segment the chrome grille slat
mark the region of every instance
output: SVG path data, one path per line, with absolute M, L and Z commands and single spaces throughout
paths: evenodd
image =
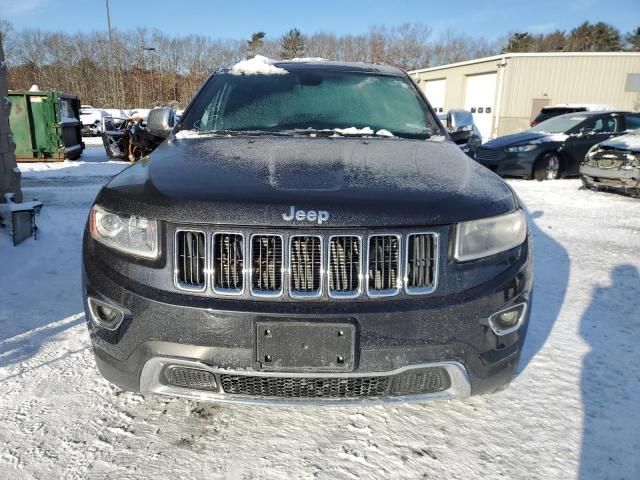
M 283 239 L 281 235 L 260 234 L 256 234 L 251 237 L 251 260 L 252 264 L 251 275 L 251 293 L 257 296 L 280 296 L 283 291 Z
M 400 247 L 401 241 L 399 235 L 388 235 L 376 234 L 369 237 L 367 269 L 368 273 L 367 289 L 370 296 L 385 296 L 396 295 L 400 289 L 400 284 L 399 280 L 400 276 L 401 261 L 400 256 Z
M 308 236 L 292 236 L 289 241 L 289 291 L 291 296 L 296 297 L 309 297 L 321 295 L 322 281 L 322 237 L 310 235 Z
M 244 235 L 240 233 L 226 232 L 214 233 L 213 240 L 213 280 L 212 285 L 215 292 L 223 294 L 241 294 L 244 290 Z
M 195 230 L 176 230 L 175 249 L 175 254 L 176 258 L 175 265 L 174 282 L 177 287 L 184 290 L 199 291 L 203 291 L 206 287 L 206 259 L 205 255 L 206 247 L 206 237 L 204 232 Z
M 424 294 L 429 293 L 434 290 L 437 276 L 437 235 L 430 233 L 411 233 L 407 235 L 406 253 L 405 287 L 408 294 Z
M 356 236 L 333 236 L 329 238 L 328 283 L 328 287 L 329 295 L 333 297 L 351 297 L 358 296 L 361 291 L 361 248 L 362 242 L 360 237 Z

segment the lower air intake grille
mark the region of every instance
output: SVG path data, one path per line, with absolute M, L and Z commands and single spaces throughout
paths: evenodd
M 451 380 L 447 371 L 441 367 L 432 367 L 427 369 L 406 372 L 393 377 L 391 389 L 391 393 L 398 395 L 428 393 L 434 393 L 446 390 L 451 387 Z
M 385 394 L 388 386 L 388 377 L 382 376 L 343 378 L 291 378 L 232 375 L 222 374 L 221 379 L 222 387 L 225 393 L 252 396 L 291 398 L 339 398 L 372 397 L 380 396 Z
M 392 295 L 397 293 L 400 288 L 399 281 L 399 254 L 400 240 L 398 236 L 392 235 L 374 235 L 369 238 L 368 265 L 368 290 L 370 295 Z
M 244 278 L 243 274 L 244 266 L 244 250 L 243 245 L 244 237 L 240 234 L 219 233 L 214 235 L 213 269 L 214 273 L 213 286 L 214 290 L 223 293 L 239 293 L 243 291 L 244 285 Z
M 176 282 L 178 286 L 183 289 L 194 290 L 204 290 L 205 286 L 205 236 L 204 232 L 181 230 L 176 232 Z
M 295 236 L 290 238 L 290 254 L 289 259 L 290 265 L 290 293 L 295 296 L 315 296 L 320 294 L 321 285 L 322 263 L 322 244 L 321 237 L 315 236 Z
M 353 296 L 358 295 L 360 290 L 361 264 L 361 247 L 360 238 L 355 236 L 335 236 L 330 238 L 329 243 L 329 260 L 328 264 L 329 280 L 329 293 L 333 296 Z
M 252 293 L 259 295 L 279 296 L 282 292 L 282 276 L 283 242 L 282 237 L 277 235 L 253 235 L 251 242 L 252 270 L 251 281 Z
M 170 385 L 180 387 L 207 390 L 217 390 L 217 385 L 214 374 L 207 371 L 194 368 L 182 367 L 171 367 L 165 370 L 165 374 L 166 382 Z
M 408 292 L 423 293 L 433 288 L 435 280 L 435 259 L 436 239 L 434 234 L 412 234 L 408 236 L 407 244 L 406 259 L 407 268 L 406 275 L 407 280 L 406 287 Z

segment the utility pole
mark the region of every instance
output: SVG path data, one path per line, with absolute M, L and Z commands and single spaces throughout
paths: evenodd
M 110 82 L 111 103 L 112 103 L 111 107 L 115 107 L 116 88 L 115 81 L 115 74 L 112 67 L 113 43 L 111 25 L 110 8 L 110 4 L 109 0 L 105 0 L 108 30 L 109 44 L 108 51 L 108 65 Z
M 155 105 L 157 98 L 156 86 L 155 71 L 155 57 L 151 56 L 151 76 L 152 90 L 153 100 L 152 105 Z M 157 51 L 155 47 L 143 47 L 143 52 L 147 52 L 152 55 Z M 146 72 L 146 67 L 145 70 Z
M 110 7 L 109 0 L 105 0 L 106 2 L 106 9 L 108 28 L 109 42 L 109 46 L 112 47 L 112 37 L 111 24 L 110 11 Z

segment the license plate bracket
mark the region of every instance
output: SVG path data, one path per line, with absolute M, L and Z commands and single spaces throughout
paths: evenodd
M 256 359 L 261 365 L 263 370 L 280 371 L 316 371 L 323 372 L 338 371 L 350 371 L 354 369 L 355 335 L 355 325 L 346 323 L 279 322 L 256 322 Z

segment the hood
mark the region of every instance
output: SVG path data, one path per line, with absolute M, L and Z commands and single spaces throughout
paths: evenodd
M 599 146 L 605 148 L 629 151 L 636 153 L 640 153 L 640 132 L 628 134 L 613 138 L 600 143 Z
M 502 149 L 514 145 L 526 143 L 536 140 L 544 140 L 553 134 L 532 132 L 530 131 L 526 131 L 518 133 L 502 136 L 489 141 L 482 145 L 485 147 L 495 149 Z
M 509 187 L 498 177 L 463 154 L 457 146 L 448 141 L 418 141 L 394 139 L 279 137 L 264 136 L 250 137 L 234 137 L 172 138 L 165 142 L 149 157 L 126 169 L 108 183 L 98 196 L 97 202 L 116 211 L 129 212 L 173 222 L 190 222 L 235 225 L 296 226 L 319 226 L 313 215 L 301 220 L 286 221 L 291 209 L 317 212 L 326 211 L 329 217 L 321 227 L 362 226 L 413 226 L 446 224 L 506 213 L 516 208 L 516 201 Z

